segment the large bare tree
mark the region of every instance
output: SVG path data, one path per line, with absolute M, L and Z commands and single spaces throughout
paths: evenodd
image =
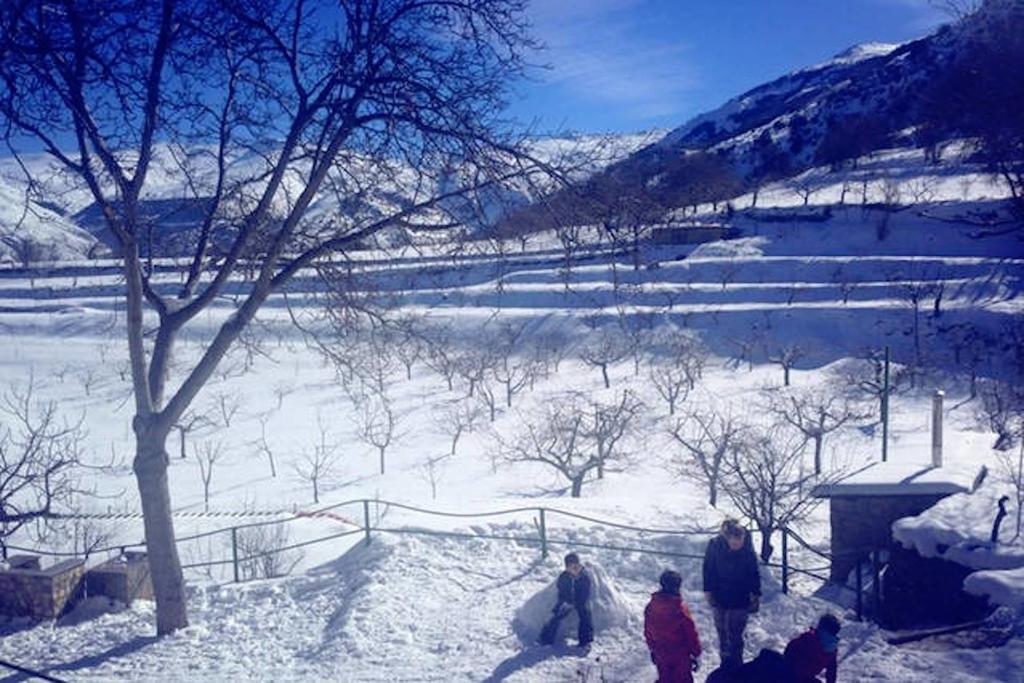
M 167 477 L 167 437 L 268 298 L 279 293 L 295 275 L 382 232 L 451 222 L 448 201 L 538 170 L 500 118 L 508 83 L 520 76 L 531 44 L 523 17 L 525 0 L 8 0 L 0 4 L 0 127 L 11 150 L 43 149 L 53 161 L 53 167 L 88 193 L 120 260 L 125 283 L 126 331 L 134 400 L 135 470 L 155 594 L 158 635 L 187 626 L 186 596 L 173 527 Z M 154 285 L 151 266 L 163 238 L 147 200 L 160 194 L 159 181 L 169 177 L 180 181 L 164 197 L 194 221 L 173 243 L 189 264 L 181 286 Z M 170 381 L 169 362 L 181 330 L 222 296 L 229 285 L 236 287 L 235 308 L 206 341 L 202 356 Z M 333 211 L 309 211 L 328 195 L 337 199 Z

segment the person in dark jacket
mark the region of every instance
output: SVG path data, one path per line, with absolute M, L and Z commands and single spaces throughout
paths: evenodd
M 658 683 L 693 683 L 692 672 L 697 670 L 701 653 L 701 643 L 693 620 L 680 595 L 681 577 L 676 571 L 666 570 L 661 574 L 660 581 L 661 590 L 652 594 L 650 601 L 645 609 L 644 635 L 651 653 L 652 660 L 658 671 Z
M 762 649 L 760 653 L 756 658 L 737 667 L 730 669 L 722 667 L 712 672 L 706 680 L 706 683 L 796 683 L 791 670 L 782 654 L 770 649 Z
M 588 647 L 593 639 L 592 621 L 589 601 L 591 589 L 591 578 L 576 553 L 568 553 L 564 559 L 565 569 L 560 575 L 557 581 L 558 595 L 552 616 L 543 629 L 539 640 L 541 644 L 548 645 L 554 643 L 561 620 L 576 610 L 578 618 L 578 640 L 581 647 Z
M 818 674 L 824 671 L 826 683 L 835 683 L 837 679 L 837 653 L 841 624 L 836 616 L 826 613 L 820 617 L 816 628 L 812 628 L 789 642 L 784 651 L 784 657 L 794 675 L 795 683 L 819 683 Z
M 735 519 L 727 519 L 722 523 L 719 534 L 708 543 L 703 564 L 703 588 L 706 599 L 713 612 L 714 622 L 718 637 L 721 667 L 726 670 L 740 666 L 743 662 L 744 636 L 748 615 L 759 610 L 761 594 L 760 579 L 757 560 L 749 534 Z

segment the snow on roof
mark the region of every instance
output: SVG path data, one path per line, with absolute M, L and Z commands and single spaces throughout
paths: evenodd
M 845 496 L 880 496 L 953 494 L 973 491 L 981 479 L 981 468 L 947 467 L 935 467 L 929 464 L 903 460 L 872 463 L 835 483 L 815 487 L 814 496 L 826 498 Z
M 1009 485 L 993 474 L 974 493 L 963 493 L 947 497 L 919 515 L 894 521 L 892 529 L 894 539 L 905 547 L 915 549 L 921 556 L 942 558 L 975 569 L 1010 569 L 1024 567 L 1024 539 L 1016 538 L 1012 512 L 1002 523 L 999 544 L 990 543 L 990 534 L 998 509 L 997 502 L 1001 496 L 1011 493 Z

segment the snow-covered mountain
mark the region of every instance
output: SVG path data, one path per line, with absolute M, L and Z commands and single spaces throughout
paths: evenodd
M 28 154 L 19 160 L 0 157 L 0 263 L 23 263 L 85 257 L 103 251 L 114 243 L 101 213 L 87 190 L 65 173 L 46 154 Z M 197 149 L 184 156 L 182 151 L 158 146 L 143 192 L 143 219 L 154 223 L 159 241 L 155 248 L 158 253 L 175 254 L 181 238 L 200 224 L 205 200 L 195 198 L 190 181 L 200 188 L 213 185 L 214 171 L 210 156 Z M 531 143 L 531 151 L 540 161 L 572 168 L 571 177 L 581 180 L 662 137 L 664 130 L 618 135 L 592 134 L 538 138 Z M 412 170 L 395 161 L 393 173 L 382 174 L 375 164 L 363 163 L 364 169 L 355 174 L 360 180 L 360 211 L 384 210 L 386 206 L 402 205 L 413 190 L 421 192 L 420 180 Z M 532 189 L 523 183 L 512 183 L 477 195 L 471 204 L 468 200 L 443 207 L 473 229 L 485 229 L 510 208 L 527 204 Z M 343 216 L 352 214 L 354 208 L 346 205 L 346 193 L 324 190 L 307 210 L 306 223 L 330 228 Z M 230 160 L 240 177 L 260 176 L 252 170 L 265 161 L 261 158 Z M 460 181 L 457 172 L 439 181 L 445 189 L 455 189 Z M 408 240 L 407 235 L 383 234 L 378 241 L 391 242 Z M 300 179 L 297 175 L 286 179 L 294 196 L 298 194 Z M 37 185 L 28 193 L 23 166 L 28 169 Z M 360 166 L 359 155 L 351 155 L 349 171 Z M 181 170 L 186 155 L 191 180 Z M 373 197 L 365 197 L 367 187 L 373 187 Z M 330 183 L 334 188 L 344 183 Z
M 677 127 L 658 141 L 612 167 L 612 175 L 649 187 L 677 174 L 680 160 L 700 151 L 725 163 L 737 179 L 751 185 L 800 173 L 811 167 L 856 158 L 880 149 L 929 146 L 973 133 L 962 120 L 964 112 L 944 103 L 943 87 L 953 84 L 952 75 L 964 69 L 963 60 L 981 43 L 1000 44 L 1003 36 L 1024 35 L 1024 4 L 1003 0 L 987 0 L 978 12 L 922 38 L 901 44 L 867 43 L 853 47 L 820 64 L 798 70 L 747 91 Z M 1012 98 L 1017 90 L 1011 82 L 1019 77 L 1019 67 L 999 61 L 971 63 L 970 68 L 987 68 L 988 97 Z M 1004 48 L 1008 58 L 1020 59 L 1014 48 Z M 958 103 L 970 109 L 982 103 Z

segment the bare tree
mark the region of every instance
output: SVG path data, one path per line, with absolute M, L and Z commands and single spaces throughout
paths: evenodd
M 219 415 L 221 422 L 225 428 L 230 428 L 232 421 L 242 407 L 242 398 L 238 392 L 218 391 L 213 393 L 212 400 L 215 409 Z
M 533 380 L 540 371 L 538 361 L 528 353 L 524 353 L 522 346 L 522 334 L 525 326 L 509 326 L 502 327 L 495 350 L 497 357 L 491 370 L 493 377 L 504 386 L 506 407 L 511 409 L 513 396 L 532 384 Z
M 265 413 L 259 416 L 260 427 L 261 429 L 260 437 L 251 444 L 255 447 L 258 453 L 266 457 L 270 468 L 271 477 L 276 479 L 276 466 L 273 451 L 269 443 L 267 436 L 267 425 L 270 418 L 269 414 Z
M 236 536 L 240 572 L 243 580 L 252 580 L 287 576 L 304 558 L 301 550 L 290 548 L 290 535 L 288 526 L 279 523 L 248 527 L 239 530 Z
M 193 454 L 200 470 L 204 496 L 204 511 L 209 512 L 210 487 L 212 482 L 215 465 L 223 459 L 223 442 L 204 441 L 193 445 Z
M 444 454 L 444 455 L 428 458 L 423 464 L 421 468 L 422 475 L 429 485 L 431 492 L 431 499 L 436 501 L 438 485 L 444 477 L 445 465 L 452 454 Z
M 553 469 L 570 483 L 570 496 L 576 498 L 580 497 L 584 483 L 589 474 L 596 471 L 600 464 L 596 451 L 585 449 L 582 432 L 585 416 L 575 401 L 569 399 L 549 402 L 537 413 L 527 416 L 521 421 L 524 428 L 511 439 L 499 439 L 501 457 L 508 463 L 538 463 Z
M 729 362 L 734 369 L 738 369 L 739 365 L 745 362 L 748 368 L 748 372 L 753 372 L 754 354 L 761 344 L 760 335 L 754 335 L 744 338 L 734 338 L 729 340 L 732 345 L 736 348 L 736 355 Z
M 820 189 L 818 182 L 811 176 L 805 174 L 792 178 L 789 182 L 790 189 L 802 198 L 802 206 L 808 206 L 812 195 Z
M 365 397 L 360 401 L 359 424 L 359 437 L 364 443 L 377 449 L 379 454 L 380 474 L 385 474 L 386 464 L 385 458 L 387 448 L 391 446 L 396 436 L 397 416 L 388 397 L 382 393 Z
M 784 377 L 784 386 L 790 386 L 790 372 L 802 359 L 806 357 L 806 352 L 799 344 L 791 343 L 782 346 L 773 353 L 768 353 L 768 360 L 772 363 L 779 365 L 783 369 Z
M 394 357 L 399 360 L 406 370 L 406 379 L 411 380 L 413 366 L 421 360 L 425 352 L 425 343 L 419 332 L 417 319 L 407 317 L 398 321 L 396 328 L 391 338 Z
M 769 562 L 773 552 L 771 541 L 774 531 L 802 522 L 823 500 L 812 495 L 813 484 L 822 483 L 822 479 L 805 470 L 803 463 L 806 441 L 800 433 L 786 429 L 774 427 L 761 433 L 748 432 L 741 446 L 728 451 L 724 460 L 721 480 L 722 490 L 740 513 L 753 521 L 761 536 L 760 556 L 763 562 Z M 833 482 L 839 474 L 831 474 L 828 479 Z
M 739 448 L 748 428 L 744 422 L 732 413 L 731 407 L 722 407 L 710 402 L 708 407 L 694 410 L 686 417 L 676 421 L 668 432 L 683 448 L 682 453 L 671 458 L 680 477 L 697 481 L 708 490 L 710 506 L 717 506 L 723 468 L 729 453 Z
M 796 429 L 809 441 L 814 444 L 814 474 L 822 474 L 822 454 L 825 437 L 851 421 L 866 418 L 867 414 L 863 411 L 859 411 L 843 394 L 827 388 L 817 388 L 776 392 L 768 392 L 766 409 L 780 420 Z
M 675 416 L 677 405 L 686 399 L 691 389 L 691 385 L 685 369 L 667 359 L 663 359 L 651 363 L 649 374 L 650 381 L 660 396 L 667 402 L 670 416 Z
M 124 274 L 126 297 L 125 335 L 132 364 L 137 477 L 157 608 L 157 632 L 164 635 L 187 625 L 186 597 L 174 536 L 165 451 L 168 434 L 267 299 L 321 258 L 364 244 L 382 231 L 445 223 L 446 201 L 529 175 L 539 168 L 500 115 L 508 85 L 521 75 L 531 42 L 521 0 L 396 0 L 388 3 L 348 0 L 321 6 L 287 0 L 206 2 L 100 3 L 71 0 L 58 7 L 28 0 L 0 4 L 0 129 L 16 151 L 28 137 L 88 190 L 111 237 Z M 165 247 L 165 235 L 153 227 L 145 205 L 159 165 L 183 178 L 179 206 L 198 217 L 189 231 L 174 231 L 175 246 L 187 251 L 189 275 L 175 293 L 153 287 L 150 257 Z M 168 364 L 180 331 L 239 281 L 236 310 L 213 331 L 202 355 L 167 392 Z M 314 198 L 335 194 L 346 210 L 307 221 Z M 458 181 L 442 183 L 458 160 Z M 153 313 L 153 335 L 143 313 Z
M 459 441 L 464 434 L 474 431 L 480 425 L 481 413 L 479 407 L 466 400 L 460 400 L 449 404 L 439 413 L 441 428 L 444 433 L 451 438 L 449 455 L 454 456 Z
M 858 398 L 866 398 L 879 407 L 877 414 L 880 420 L 885 401 L 886 391 L 884 372 L 884 353 L 874 349 L 869 349 L 862 352 L 859 358 L 845 365 L 842 370 L 842 379 L 848 391 Z M 905 390 L 908 384 L 908 374 L 904 365 L 891 364 L 890 369 L 888 395 L 892 396 Z
M 609 403 L 594 399 L 585 400 L 582 405 L 585 413 L 585 419 L 581 427 L 581 434 L 592 446 L 597 459 L 597 479 L 603 479 L 606 463 L 615 462 L 620 463 L 625 461 L 627 455 L 622 448 L 622 440 L 636 428 L 636 421 L 643 407 L 642 403 L 632 390 L 624 389 L 620 397 Z
M 993 380 L 987 380 L 980 383 L 981 404 L 978 410 L 980 420 L 997 435 L 993 448 L 998 451 L 1010 451 L 1018 441 L 1024 441 L 1024 386 Z
M 459 365 L 459 358 L 453 351 L 450 333 L 444 329 L 435 329 L 426 335 L 427 354 L 424 360 L 427 366 L 442 376 L 445 380 L 449 391 L 454 390 L 454 379 L 458 375 Z
M 25 389 L 12 388 L 0 397 L 0 548 L 6 549 L 6 539 L 28 523 L 45 522 L 50 516 L 72 500 L 77 490 L 77 479 L 80 475 L 82 441 L 85 435 L 79 422 L 65 422 L 60 416 L 55 402 L 41 402 L 36 400 L 34 385 L 30 382 Z
M 273 393 L 276 399 L 276 409 L 281 410 L 284 398 L 293 393 L 296 389 L 293 383 L 286 381 L 277 382 L 273 387 Z
M 895 286 L 904 305 L 911 313 L 911 332 L 913 343 L 915 368 L 919 368 L 923 365 L 921 324 L 922 308 L 927 306 L 928 299 L 934 298 L 934 308 L 938 312 L 944 287 L 936 272 L 929 269 L 917 267 L 908 272 L 902 269 L 891 273 L 889 277 L 890 282 Z
M 578 350 L 579 357 L 586 364 L 592 367 L 600 368 L 605 388 L 610 388 L 610 381 L 608 373 L 608 367 L 620 361 L 630 353 L 630 343 L 627 337 L 618 325 L 608 324 L 594 330 L 589 333 Z
M 187 451 L 186 445 L 187 435 L 196 431 L 204 427 L 215 426 L 215 423 L 203 414 L 198 414 L 191 409 L 189 409 L 182 414 L 178 421 L 174 424 L 173 429 L 178 430 L 179 440 L 179 455 L 181 459 L 186 459 Z
M 325 481 L 334 475 L 339 454 L 339 447 L 329 436 L 328 430 L 323 421 L 322 416 L 318 415 L 317 422 L 319 435 L 311 450 L 304 450 L 297 462 L 293 463 L 293 470 L 299 480 L 309 484 L 312 488 L 314 504 L 319 504 L 321 488 Z

